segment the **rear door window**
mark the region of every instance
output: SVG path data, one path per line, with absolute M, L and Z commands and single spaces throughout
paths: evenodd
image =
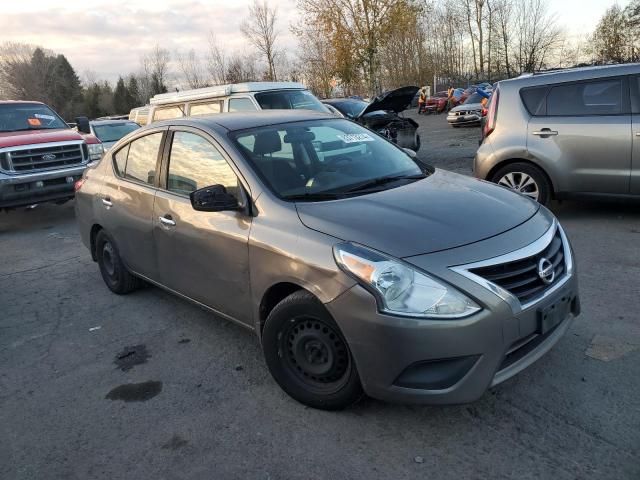
M 554 116 L 577 116 L 600 115 L 614 115 L 623 113 L 623 96 L 622 81 L 618 79 L 608 79 L 600 81 L 582 82 L 552 86 L 547 99 L 547 115 Z
M 129 144 L 127 158 L 124 173 L 124 178 L 152 185 L 154 185 L 156 167 L 159 149 L 161 144 L 163 133 L 159 132 L 144 136 L 133 141 Z M 117 155 L 126 150 L 126 147 L 119 151 Z

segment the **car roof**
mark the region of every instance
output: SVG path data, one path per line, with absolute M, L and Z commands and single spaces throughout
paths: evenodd
M 174 103 L 189 102 L 229 96 L 233 94 L 279 90 L 305 90 L 306 88 L 303 84 L 295 82 L 247 82 L 242 83 L 222 85 L 158 94 L 150 99 L 150 104 L 157 106 Z
M 44 103 L 36 101 L 22 100 L 0 100 L 0 104 L 29 104 L 44 105 Z
M 329 112 L 325 113 L 309 110 L 268 110 L 249 112 L 220 113 L 204 116 L 182 118 L 155 122 L 148 127 L 155 128 L 159 126 L 176 126 L 180 125 L 189 126 L 200 126 L 220 132 L 227 131 L 234 131 L 252 128 L 257 128 L 277 124 L 314 120 L 326 119 L 335 120 L 339 118 Z
M 321 100 L 322 103 L 326 103 L 330 104 L 337 103 L 363 103 L 361 102 L 368 103 L 365 101 L 360 99 L 352 98 L 329 98 L 331 99 L 327 99 Z
M 127 119 L 123 119 L 115 120 L 111 119 L 109 120 L 94 120 L 90 121 L 91 126 L 92 125 L 102 125 L 113 124 L 132 123 L 136 123 L 132 120 Z
M 640 73 L 640 63 L 632 63 L 628 64 L 624 64 L 582 67 L 544 71 L 532 73 L 527 73 L 515 78 L 501 81 L 500 84 L 517 84 L 523 86 L 528 86 L 543 85 L 556 82 L 567 82 L 610 77 L 615 76 L 630 75 Z

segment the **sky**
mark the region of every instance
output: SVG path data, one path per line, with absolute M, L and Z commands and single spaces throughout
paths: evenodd
M 99 79 L 115 80 L 119 74 L 127 74 L 140 69 L 140 56 L 153 48 L 156 43 L 172 51 L 186 51 L 192 48 L 201 53 L 206 52 L 209 33 L 214 32 L 218 43 L 232 50 L 247 48 L 238 27 L 247 14 L 250 0 L 3 0 L 0 32 L 0 43 L 8 41 L 40 45 L 65 55 L 82 79 L 89 70 Z M 606 9 L 615 3 L 624 7 L 630 0 L 548 0 L 550 10 L 555 15 L 557 23 L 566 28 L 570 36 L 579 36 L 591 32 Z M 288 27 L 291 21 L 297 21 L 296 0 L 269 0 L 270 4 L 278 8 L 279 18 L 280 45 L 290 56 L 295 56 L 296 42 Z

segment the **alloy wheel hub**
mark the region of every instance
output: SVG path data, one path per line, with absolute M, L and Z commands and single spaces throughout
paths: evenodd
M 530 197 L 535 200 L 538 200 L 539 194 L 538 186 L 534 179 L 529 175 L 523 172 L 512 172 L 503 176 L 498 182 L 499 185 L 509 188 Z

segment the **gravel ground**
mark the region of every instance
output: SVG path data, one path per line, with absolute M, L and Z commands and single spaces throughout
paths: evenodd
M 523 373 L 486 393 L 477 403 L 462 406 L 424 407 L 391 405 L 369 399 L 344 412 L 332 413 L 308 409 L 287 397 L 270 378 L 254 335 L 151 286 L 123 298 L 109 293 L 77 234 L 72 204 L 0 213 L 0 478 L 9 480 L 58 479 L 373 479 L 635 479 L 640 478 L 640 317 L 638 312 L 640 276 L 640 209 L 637 203 L 579 201 L 552 205 L 574 243 L 579 268 L 583 313 L 553 350 Z M 448 128 L 443 116 L 419 117 L 423 142 L 421 157 L 440 167 L 469 174 L 479 130 Z

